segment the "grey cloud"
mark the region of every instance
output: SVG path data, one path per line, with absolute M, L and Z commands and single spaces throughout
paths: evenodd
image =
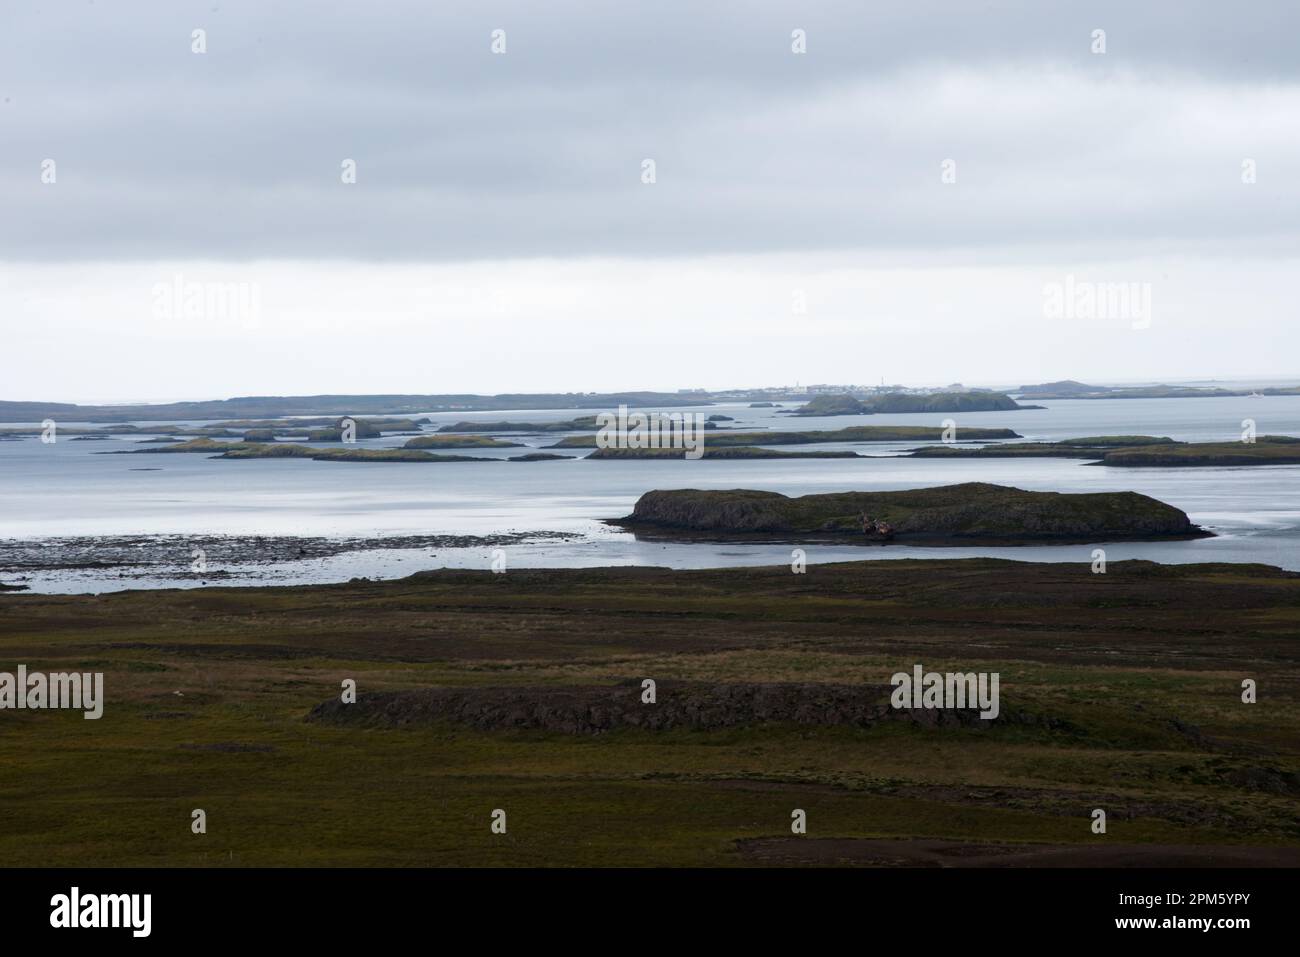
M 337 257 L 382 260 L 443 260 L 548 255 L 648 256 L 861 247 L 965 248 L 1008 243 L 1106 243 L 1178 236 L 1210 244 L 1248 241 L 1292 249 L 1300 203 L 1300 135 L 1291 130 L 1300 91 L 1300 58 L 1293 52 L 1300 11 L 1294 3 L 1157 2 L 849 3 L 484 3 L 141 2 L 5 6 L 0 21 L 0 259 Z M 1244 156 L 1259 158 L 1260 184 L 1244 195 L 1235 171 Z M 958 158 L 958 187 L 938 186 L 938 162 Z M 639 183 L 639 163 L 647 156 L 658 162 L 658 184 Z M 58 184 L 41 185 L 38 164 L 47 157 L 58 162 Z M 359 161 L 359 185 L 339 184 L 342 159 Z M 808 30 L 808 55 L 788 52 L 793 27 Z M 505 28 L 510 52 L 490 55 L 488 33 Z M 1089 32 L 1107 30 L 1107 55 L 1088 53 Z M 208 54 L 189 52 L 192 28 L 208 30 Z

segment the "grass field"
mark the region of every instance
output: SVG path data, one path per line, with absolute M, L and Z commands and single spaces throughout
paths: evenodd
M 1081 565 L 958 560 L 869 562 L 790 568 L 676 572 L 653 569 L 425 573 L 402 581 L 313 587 L 130 592 L 99 596 L 0 595 L 0 669 L 103 671 L 107 698 L 103 719 L 87 722 L 79 712 L 0 711 L 0 852 L 8 865 L 723 865 L 829 862 L 800 848 L 843 838 L 830 862 L 872 861 L 872 840 L 943 839 L 955 854 L 1068 847 L 1081 862 L 1114 847 L 1167 847 L 1268 849 L 1300 862 L 1300 644 L 1300 576 L 1258 566 L 1112 563 L 1102 576 Z M 578 735 L 536 730 L 481 730 L 446 722 L 385 729 L 305 721 L 351 677 L 362 694 L 434 686 L 518 687 L 602 685 L 643 678 L 720 683 L 881 684 L 919 662 L 929 670 L 1000 672 L 1002 718 L 981 727 L 931 727 L 894 721 L 866 728 L 793 724 Z M 807 838 L 789 831 L 794 808 L 807 811 Z M 1242 679 L 1258 681 L 1258 704 L 1241 703 Z M 1107 834 L 1090 832 L 1092 809 L 1107 810 Z M 207 811 L 207 834 L 190 833 L 194 808 Z M 491 833 L 490 814 L 506 810 L 507 833 Z

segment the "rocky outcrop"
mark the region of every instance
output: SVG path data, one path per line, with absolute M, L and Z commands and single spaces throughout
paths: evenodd
M 985 728 L 998 721 L 981 719 L 977 709 L 892 709 L 889 685 L 773 683 L 658 682 L 655 704 L 643 703 L 641 680 L 632 679 L 613 686 L 433 688 L 410 691 L 359 694 L 355 703 L 345 704 L 336 698 L 316 706 L 307 717 L 307 721 L 352 726 L 390 728 L 447 722 L 485 731 L 516 729 L 583 735 L 623 729 L 664 730 L 680 729 L 705 730 L 777 723 L 824 726 L 868 727 L 883 721 L 900 721 L 927 726 Z
M 863 534 L 867 537 L 882 541 L 892 540 L 894 536 L 894 529 L 888 522 L 872 518 L 864 513 L 861 517 Z

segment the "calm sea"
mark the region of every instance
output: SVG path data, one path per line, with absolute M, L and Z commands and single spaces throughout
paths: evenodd
M 898 489 L 977 481 L 1056 491 L 1136 490 L 1179 507 L 1218 537 L 1186 542 L 1109 544 L 1108 559 L 1142 558 L 1164 562 L 1262 562 L 1300 571 L 1300 467 L 1117 469 L 1053 459 L 952 461 L 888 457 L 913 445 L 875 443 L 847 446 L 873 457 L 858 460 L 686 461 L 587 461 L 448 463 L 331 463 L 302 460 L 221 461 L 194 454 L 130 455 L 95 454 L 140 447 L 135 437 L 85 443 L 63 437 L 51 446 L 34 439 L 0 442 L 0 538 L 30 540 L 88 536 L 135 535 L 364 537 L 398 535 L 488 535 L 507 532 L 554 531 L 579 533 L 575 540 L 516 544 L 505 548 L 508 567 L 585 566 L 625 564 L 689 567 L 789 563 L 790 545 L 647 543 L 600 523 L 602 519 L 626 515 L 642 492 L 665 488 L 757 488 L 790 494 L 853 489 Z M 1033 441 L 1090 435 L 1142 433 L 1194 441 L 1239 440 L 1243 419 L 1254 419 L 1259 433 L 1300 435 L 1300 397 L 1046 401 L 1045 409 L 957 416 L 959 427 L 1010 427 Z M 373 550 L 266 567 L 266 583 L 339 581 L 356 576 L 393 577 L 435 567 L 489 567 L 491 548 Z M 1040 561 L 1088 562 L 1093 545 L 1002 548 L 808 547 L 808 561 L 988 556 Z M 944 415 L 909 415 L 808 419 L 740 405 L 699 407 L 703 413 L 733 415 L 735 428 L 818 429 L 864 424 L 939 425 Z M 111 571 L 34 572 L 26 583 L 35 591 L 60 592 L 196 584 L 190 580 L 118 578 Z M 467 419 L 553 421 L 591 413 L 589 409 L 429 414 L 438 424 Z M 360 447 L 400 447 L 405 436 L 359 442 Z M 559 434 L 516 438 L 536 448 L 552 444 Z M 501 460 L 529 449 L 464 453 Z

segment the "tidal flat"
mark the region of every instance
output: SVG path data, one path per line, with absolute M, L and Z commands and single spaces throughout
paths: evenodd
M 987 861 L 1009 864 L 1300 864 L 1300 575 L 1251 564 L 1168 565 L 1126 560 L 1095 575 L 1088 564 L 968 560 L 874 562 L 686 571 L 651 568 L 424 572 L 401 580 L 317 586 L 136 591 L 94 596 L 0 595 L 0 667 L 104 672 L 105 715 L 92 723 L 77 713 L 5 712 L 1 727 L 0 851 L 12 866 L 599 865 L 917 865 Z M 749 711 L 711 727 L 619 728 L 602 732 L 468 721 L 446 712 L 400 724 L 307 720 L 352 678 L 363 704 L 373 695 L 455 689 L 489 705 L 600 688 L 638 693 L 644 679 L 708 688 L 712 700 L 728 700 L 728 688 L 802 688 L 808 694 L 878 687 L 915 666 L 1001 674 L 1001 715 L 977 722 L 762 720 Z M 792 810 L 807 812 L 807 837 L 790 834 Z M 208 833 L 190 833 L 192 809 L 207 811 Z M 491 833 L 490 814 L 507 811 L 508 834 Z M 1107 833 L 1091 833 L 1092 811 L 1107 810 Z M 1243 680 L 1256 682 L 1258 703 L 1242 703 Z

